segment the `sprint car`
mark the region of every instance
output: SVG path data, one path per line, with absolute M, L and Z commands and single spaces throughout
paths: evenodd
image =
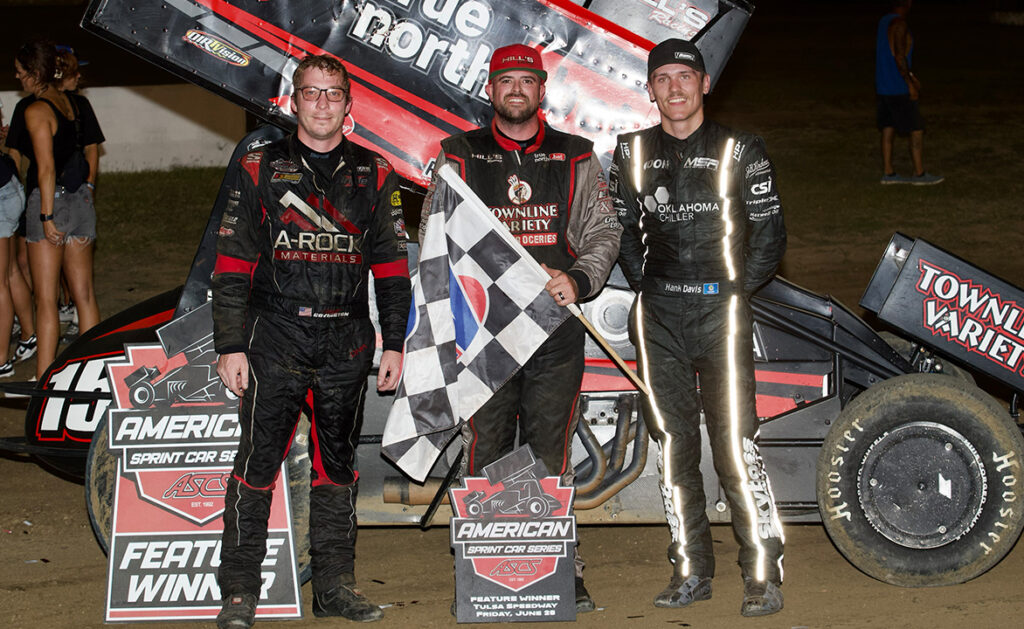
M 899 334 L 883 336 L 845 305 L 777 277 L 752 298 L 761 445 L 779 512 L 786 523 L 823 523 L 840 552 L 866 574 L 901 587 L 960 583 L 986 572 L 1011 550 L 1024 527 L 1022 455 L 1024 448 L 1017 412 L 1024 348 L 1024 292 L 936 247 L 896 234 L 887 247 L 860 304 Z M 693 39 L 721 70 L 754 7 L 742 1 L 693 0 L 675 16 L 642 0 L 505 0 L 499 4 L 469 0 L 427 17 L 398 2 L 370 16 L 369 2 L 213 3 L 197 0 L 131 3 L 103 0 L 88 5 L 85 27 L 285 128 L 293 126 L 287 108 L 289 65 L 306 52 L 334 50 L 350 61 L 357 98 L 378 114 L 378 121 L 353 120 L 351 138 L 385 152 L 408 181 L 409 199 L 428 178 L 436 139 L 480 124 L 488 113 L 463 65 L 431 65 L 445 80 L 433 80 L 413 65 L 421 58 L 404 47 L 417 41 L 413 25 L 445 35 L 452 50 L 487 47 L 474 25 L 486 18 L 500 40 L 524 39 L 542 48 L 564 91 L 549 90 L 545 108 L 550 123 L 584 129 L 605 147 L 623 126 L 639 124 L 651 114 L 642 86 L 642 52 L 669 33 Z M 67 347 L 38 383 L 3 386 L 30 395 L 24 439 L 4 440 L 4 448 L 32 452 L 43 464 L 85 480 L 94 530 L 106 550 L 110 538 L 112 489 L 120 473 L 110 451 L 108 416 L 117 403 L 147 413 L 155 430 L 187 412 L 188 403 L 170 377 L 187 362 L 187 389 L 213 403 L 232 404 L 207 370 L 213 358 L 202 351 L 181 357 L 208 340 L 208 293 L 216 233 L 227 198 L 217 199 L 185 285 L 109 318 Z M 636 391 L 597 345 L 590 341 L 574 449 L 577 519 L 582 523 L 635 523 L 664 521 L 653 446 L 642 416 Z M 458 445 L 449 448 L 423 486 L 411 481 L 379 456 L 379 444 L 391 397 L 370 395 L 360 450 L 360 521 L 370 524 L 425 524 L 447 518 L 445 509 L 434 513 L 457 469 Z M 632 294 L 617 271 L 597 298 L 584 306 L 586 316 L 627 362 L 635 357 L 626 332 Z M 308 460 L 301 428 L 288 459 L 295 530 L 305 531 Z M 731 520 L 706 445 L 702 458 L 708 517 L 716 523 Z M 1009 396 L 1009 409 L 973 382 L 974 375 L 1000 383 Z M 235 155 L 284 133 L 268 125 L 243 140 Z M 405 219 L 413 236 L 419 211 L 410 202 Z M 299 538 L 298 559 L 308 568 L 308 544 Z M 400 27 L 404 34 L 392 41 L 385 36 Z

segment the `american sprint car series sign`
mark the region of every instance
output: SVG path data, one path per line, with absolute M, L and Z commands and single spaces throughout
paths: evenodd
M 451 541 L 456 556 L 456 601 L 458 622 L 562 621 L 576 619 L 574 553 L 577 539 L 575 518 L 572 513 L 573 487 L 562 485 L 559 478 L 549 476 L 545 464 L 537 462 L 528 444 L 483 468 L 484 477 L 464 477 L 460 486 L 450 488 L 449 493 L 454 516 L 451 522 Z
M 549 75 L 543 113 L 551 126 L 592 138 L 598 153 L 609 159 L 616 134 L 650 125 L 658 119 L 645 90 L 647 52 L 656 41 L 673 36 L 712 42 L 705 54 L 711 76 L 717 80 L 752 10 L 748 3 L 713 0 L 598 0 L 585 3 L 589 10 L 567 0 L 321 0 L 284 1 L 164 0 L 159 2 L 108 0 L 92 3 L 83 22 L 84 27 L 149 59 L 184 78 L 217 92 L 265 119 L 291 128 L 295 123 L 290 110 L 291 76 L 297 61 L 308 54 L 333 54 L 344 61 L 351 75 L 354 107 L 347 131 L 350 138 L 385 155 L 405 178 L 426 186 L 442 138 L 489 123 L 491 111 L 484 89 L 491 52 L 502 45 L 523 43 L 540 50 Z
M 107 422 L 108 450 L 118 457 L 109 559 L 106 621 L 206 619 L 216 617 L 222 599 L 216 576 L 220 553 L 224 496 L 240 433 L 237 399 L 224 387 L 216 373 L 210 302 L 159 329 L 160 344 L 127 345 L 124 359 L 107 363 L 108 378 L 114 389 Z M 302 616 L 288 490 L 287 469 L 283 465 L 281 479 L 275 485 L 258 615 L 263 618 Z

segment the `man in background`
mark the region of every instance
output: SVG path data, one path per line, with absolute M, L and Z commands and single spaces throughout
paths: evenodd
M 920 82 L 911 69 L 912 65 L 913 39 L 907 24 L 907 15 L 911 8 L 912 0 L 894 0 L 892 12 L 882 17 L 878 26 L 876 42 L 876 68 L 875 77 L 877 100 L 877 123 L 880 130 L 883 167 L 882 184 L 893 184 L 934 185 L 943 181 L 945 177 L 926 173 L 923 162 L 923 146 L 924 124 L 919 108 Z M 892 160 L 894 139 L 897 133 L 908 136 L 914 174 L 909 177 L 898 175 L 895 171 Z

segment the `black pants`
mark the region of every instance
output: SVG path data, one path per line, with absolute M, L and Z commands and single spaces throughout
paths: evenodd
M 739 294 L 668 296 L 644 293 L 640 298 L 638 336 L 641 368 L 653 394 L 645 403 L 645 421 L 659 445 L 666 514 L 673 537 L 668 556 L 682 575 L 714 576 L 715 565 L 702 476 L 699 469 L 701 450 L 700 411 L 703 407 L 715 468 L 731 509 L 733 530 L 740 546 L 739 560 L 744 576 L 781 583 L 782 534 L 765 469 L 756 442 L 758 426 L 755 404 L 755 386 L 750 308 L 745 298 Z
M 223 541 L 218 579 L 223 593 L 244 592 L 259 594 L 261 584 L 260 567 L 265 555 L 272 489 L 293 438 L 304 400 L 312 393 L 312 411 L 309 447 L 311 466 L 310 516 L 310 549 L 314 591 L 329 590 L 338 575 L 353 572 L 356 531 L 355 505 L 358 475 L 354 465 L 361 425 L 366 384 L 375 346 L 375 334 L 368 319 L 318 319 L 263 312 L 252 319 L 249 349 L 249 386 L 241 401 L 239 415 L 242 433 L 226 498 Z
M 535 455 L 545 463 L 551 475 L 562 476 L 571 482 L 570 446 L 575 428 L 574 418 L 584 367 L 584 328 L 578 320 L 570 319 L 557 328 L 520 370 L 489 399 L 466 424 L 466 472 L 476 477 L 482 468 L 512 451 L 515 447 L 517 426 L 522 444 L 529 444 Z

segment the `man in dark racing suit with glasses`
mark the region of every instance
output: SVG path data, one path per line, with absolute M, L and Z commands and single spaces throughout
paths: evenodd
M 732 131 L 703 118 L 703 99 L 711 87 L 700 51 L 690 42 L 672 38 L 653 48 L 648 59 L 648 94 L 659 109 L 662 124 L 618 137 L 609 183 L 623 229 L 619 260 L 628 283 L 638 295 L 633 330 L 641 371 L 652 393 L 645 401 L 645 419 L 660 447 L 659 463 L 666 514 L 673 537 L 668 554 L 674 570 L 668 587 L 654 598 L 656 607 L 680 607 L 711 597 L 714 557 L 699 462 L 701 451 L 700 412 L 704 411 L 716 471 L 730 504 L 744 582 L 743 616 L 772 614 L 782 609 L 782 531 L 757 443 L 758 419 L 756 415 L 750 295 L 771 278 L 785 251 L 786 235 L 774 170 L 760 137 Z
M 242 434 L 226 496 L 219 584 L 225 601 L 217 622 L 220 629 L 251 628 L 262 586 L 261 565 L 265 555 L 272 491 L 290 444 L 307 391 L 313 394 L 309 449 L 311 472 L 309 535 L 315 615 L 371 622 L 384 614 L 355 588 L 354 558 L 358 472 L 354 469 L 366 384 L 375 349 L 375 332 L 369 319 L 368 272 L 373 271 L 383 344 L 377 387 L 387 391 L 397 387 L 410 293 L 399 177 L 384 158 L 345 139 L 341 129 L 351 106 L 348 75 L 343 65 L 331 56 L 305 57 L 293 74 L 292 109 L 298 120 L 297 133 L 242 156 L 240 175 L 220 226 L 217 261 L 212 283 L 215 344 L 219 357 L 218 372 L 224 382 L 241 399 L 239 418 Z

